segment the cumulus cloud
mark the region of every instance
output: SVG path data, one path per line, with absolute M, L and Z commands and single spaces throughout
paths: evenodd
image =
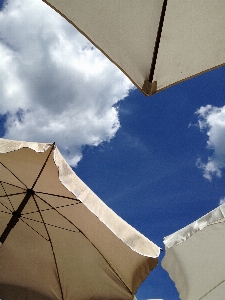
M 5 138 L 30 141 L 49 142 L 55 141 L 70 164 L 75 166 L 82 156 L 82 146 L 87 145 L 95 146 L 114 137 L 120 126 L 116 104 L 127 96 L 133 86 L 126 76 L 95 48 L 70 24 L 52 9 L 40 0 L 9 0 L 0 14 L 0 51 L 1 55 L 0 66 L 0 115 L 6 115 L 6 121 L 4 125 L 6 130 Z
M 207 148 L 212 150 L 212 155 L 209 157 L 207 162 L 204 162 L 199 158 L 197 162 L 197 166 L 203 170 L 203 174 L 205 178 L 211 180 L 213 175 L 220 177 L 222 176 L 222 169 L 225 168 L 225 106 L 219 108 L 211 105 L 209 105 L 200 108 L 196 113 L 198 116 L 198 124 L 201 131 L 206 131 L 208 138 L 207 144 Z

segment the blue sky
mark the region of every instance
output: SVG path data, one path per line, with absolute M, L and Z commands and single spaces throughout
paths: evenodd
M 212 150 L 206 149 L 207 137 L 206 132 L 200 132 L 199 128 L 196 126 L 198 119 L 195 113 L 200 107 L 210 104 L 220 107 L 224 105 L 224 97 L 225 87 L 221 80 L 225 75 L 225 68 L 221 68 L 182 83 L 149 98 L 143 97 L 138 90 L 133 91 L 128 98 L 120 103 L 119 107 L 121 127 L 110 143 L 106 143 L 96 148 L 87 147 L 83 153 L 84 158 L 80 161 L 75 171 L 109 206 L 128 222 L 158 245 L 164 249 L 163 238 L 196 220 L 219 205 L 219 200 L 225 196 L 224 175 L 220 178 L 215 177 L 210 181 L 203 177 L 203 171 L 196 166 L 196 161 L 200 157 L 205 161 L 211 154 Z M 175 287 L 165 271 L 161 268 L 160 264 L 150 275 L 138 293 L 139 299 L 160 298 L 171 300 L 179 299 Z M 162 251 L 160 261 L 164 255 Z
M 223 169 L 225 165 L 225 152 L 223 140 L 225 136 L 224 114 L 225 68 L 220 68 L 174 86 L 148 98 L 142 95 L 118 70 L 95 50 L 68 25 L 41 3 L 36 10 L 35 20 L 28 18 L 25 23 L 23 16 L 33 10 L 22 10 L 30 2 L 26 0 L 17 0 L 22 6 L 12 5 L 9 11 L 18 13 L 14 28 L 10 13 L 0 16 L 0 50 L 5 63 L 0 63 L 0 73 L 3 77 L 0 93 L 0 137 L 43 142 L 55 141 L 80 178 L 109 206 L 120 216 L 164 250 L 163 238 L 199 218 L 219 205 L 220 200 L 225 197 L 225 190 Z M 156 299 L 174 300 L 179 299 L 174 285 L 160 264 L 165 251 L 162 251 L 158 267 L 150 275 L 138 290 L 137 300 Z M 46 32 L 38 13 L 44 9 L 49 14 L 52 24 L 60 27 L 52 36 L 53 29 Z M 196 165 L 200 158 L 202 169 Z M 33 22 L 40 20 L 36 27 Z M 70 66 L 75 61 L 76 68 Z M 49 57 L 49 50 L 54 49 Z M 200 107 L 204 108 L 196 114 Z M 41 38 L 36 32 L 41 32 Z M 75 42 L 70 42 L 71 36 Z M 58 58 L 56 65 L 54 57 Z M 55 75 L 57 69 L 60 75 Z M 219 126 L 216 120 L 221 120 Z

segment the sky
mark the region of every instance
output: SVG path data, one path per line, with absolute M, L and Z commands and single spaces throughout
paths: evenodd
M 105 203 L 130 224 L 163 249 L 160 256 L 158 267 L 153 271 L 139 289 L 137 295 L 138 300 L 156 299 L 173 300 L 179 299 L 175 286 L 161 265 L 161 261 L 165 253 L 163 238 L 198 219 L 225 201 L 224 169 L 225 165 L 225 86 L 224 82 L 225 68 L 219 68 L 169 88 L 151 97 L 147 97 L 134 87 L 124 74 L 120 71 L 65 20 L 40 0 L 9 0 L 7 6 L 0 0 L 0 136 L 9 139 L 43 142 L 55 142 L 66 159 L 76 173 Z M 49 18 L 42 18 L 45 13 Z

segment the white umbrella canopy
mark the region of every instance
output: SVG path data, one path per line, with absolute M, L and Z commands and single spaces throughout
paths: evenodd
M 151 0 L 145 1 L 137 0 L 43 0 L 71 23 L 82 33 L 113 62 L 118 66 L 145 95 L 150 95 L 174 84 L 214 68 L 225 64 L 225 37 L 224 33 L 225 23 L 225 0 Z
M 156 267 L 160 248 L 137 231 L 118 216 L 99 199 L 76 175 L 66 162 L 55 145 L 23 142 L 0 139 L 0 266 L 0 298 L 4 300 L 23 299 L 41 300 L 60 299 L 69 300 L 98 299 L 133 299 L 138 287 L 152 269 Z
M 164 243 L 166 247 L 166 254 L 162 261 L 162 267 L 167 271 L 174 282 L 179 293 L 181 300 L 207 300 L 224 299 L 225 289 L 225 251 L 224 247 L 225 243 L 225 203 L 193 223 L 169 236 L 164 239 Z

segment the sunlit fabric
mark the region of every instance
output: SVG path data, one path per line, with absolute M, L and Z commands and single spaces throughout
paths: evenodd
M 224 33 L 225 23 L 225 1 L 217 0 L 213 1 L 197 0 L 182 1 L 178 0 L 150 0 L 146 1 L 138 0 L 90 0 L 43 0 L 68 20 L 125 73 L 138 88 L 147 95 L 154 93 L 183 80 L 224 64 L 225 60 L 225 37 Z M 159 46 L 157 50 L 157 59 L 153 70 L 152 85 L 148 82 L 162 11 L 163 2 L 167 4 Z
M 201 299 L 205 300 L 220 299 L 224 299 L 225 278 L 224 274 L 225 264 L 224 253 L 225 237 L 224 233 L 225 229 L 225 203 L 193 223 L 169 236 L 164 239 L 164 243 L 166 247 L 166 254 L 162 261 L 162 265 L 167 271 L 174 282 L 179 293 L 181 300 L 193 300 Z
M 0 139 L 0 273 L 0 298 L 6 300 L 28 299 L 33 300 L 55 299 L 74 300 L 105 299 L 133 299 L 138 287 L 152 269 L 156 267 L 160 249 L 153 243 L 120 218 L 97 197 L 76 175 L 61 155 L 56 146 L 51 144 L 29 143 Z

